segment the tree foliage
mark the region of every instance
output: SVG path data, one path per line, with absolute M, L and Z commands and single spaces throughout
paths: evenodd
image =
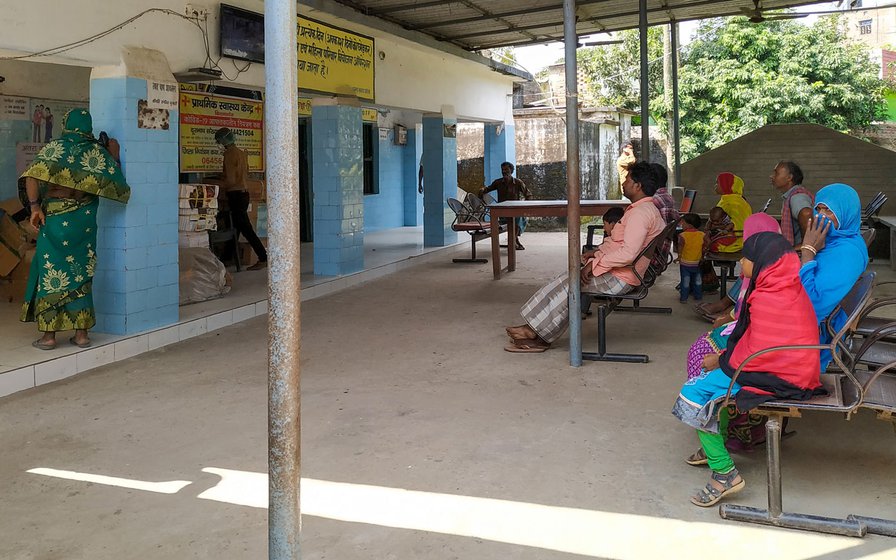
M 788 20 L 769 21 L 756 25 L 741 17 L 706 20 L 701 23 L 692 42 L 682 50 L 680 72 L 680 119 L 683 161 L 696 156 L 767 124 L 800 122 L 820 124 L 841 131 L 859 131 L 884 118 L 886 111 L 884 93 L 887 85 L 878 77 L 879 68 L 870 58 L 866 46 L 847 40 L 841 19 L 834 17 L 821 18 L 810 27 Z M 585 74 L 585 89 L 581 97 L 586 104 L 615 105 L 630 109 L 639 109 L 639 47 L 637 29 L 618 34 L 624 41 L 619 45 L 580 49 L 577 58 Z M 653 27 L 648 37 L 651 114 L 661 129 L 665 129 L 665 116 L 670 109 L 663 97 L 662 28 Z
M 628 109 L 640 108 L 640 52 L 639 33 L 636 29 L 623 31 L 616 34 L 616 38 L 623 40 L 621 44 L 580 48 L 577 52 L 577 60 L 585 86 L 580 94 L 583 102 L 587 105 L 598 106 L 616 106 Z M 652 61 L 648 68 L 649 72 L 650 97 L 661 95 L 663 82 L 662 65 L 663 47 L 662 28 L 654 27 L 648 29 L 648 60 Z
M 810 27 L 788 20 L 770 21 L 760 25 L 751 24 L 744 18 L 736 17 L 723 20 L 708 20 L 700 25 L 694 40 L 683 53 L 680 80 L 681 132 L 687 143 L 682 146 L 684 159 L 707 151 L 767 124 L 800 122 L 820 124 L 843 132 L 863 129 L 885 117 L 884 82 L 878 78 L 878 66 L 870 60 L 866 46 L 848 41 L 838 18 L 821 18 Z

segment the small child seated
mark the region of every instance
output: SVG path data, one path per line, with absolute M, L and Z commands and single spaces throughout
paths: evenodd
M 601 246 L 605 243 L 611 242 L 611 237 L 614 226 L 621 220 L 624 215 L 624 210 L 621 208 L 615 207 L 607 210 L 602 217 L 604 233 L 601 243 L 594 249 L 589 251 L 585 251 L 582 256 L 582 263 L 584 264 L 587 260 L 592 259 L 597 252 L 600 251 Z
M 702 259 L 705 233 L 699 230 L 701 223 L 701 219 L 697 214 L 689 213 L 681 217 L 680 224 L 683 230 L 679 237 L 680 289 L 680 303 L 686 303 L 692 291 L 696 301 L 702 301 L 702 277 L 699 265 Z
M 710 252 L 714 252 L 718 251 L 720 246 L 730 245 L 738 240 L 737 236 L 734 231 L 734 225 L 731 219 L 725 211 L 720 207 L 716 206 L 711 209 L 706 227 L 706 235 L 705 240 L 706 250 Z

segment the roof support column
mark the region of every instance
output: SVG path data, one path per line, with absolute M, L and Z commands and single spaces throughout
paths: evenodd
M 300 347 L 300 256 L 297 73 L 297 13 L 295 0 L 265 0 L 266 88 L 265 119 L 265 143 L 267 168 L 269 237 L 269 403 L 269 458 L 269 507 L 268 518 L 269 558 L 273 560 L 298 560 L 300 556 Z
M 564 0 L 564 25 L 566 100 L 567 192 L 568 265 L 570 350 L 570 366 L 577 367 L 582 366 L 581 313 L 580 258 L 580 175 L 577 73 L 577 61 L 576 56 L 578 41 L 576 30 L 575 0 Z
M 648 60 L 648 30 L 647 7 L 647 0 L 639 0 L 639 22 L 640 56 L 640 88 L 641 120 L 641 159 L 645 161 L 650 161 L 649 113 L 649 89 Z
M 678 22 L 673 20 L 670 24 L 670 41 L 672 93 L 672 118 L 673 122 L 672 133 L 674 156 L 674 186 L 681 186 L 680 135 L 679 106 L 679 82 L 678 75 L 679 55 Z

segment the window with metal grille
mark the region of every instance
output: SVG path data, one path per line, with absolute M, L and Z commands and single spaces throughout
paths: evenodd
M 871 34 L 872 30 L 872 19 L 867 19 L 865 20 L 860 20 L 859 23 L 860 34 L 864 35 L 867 34 Z

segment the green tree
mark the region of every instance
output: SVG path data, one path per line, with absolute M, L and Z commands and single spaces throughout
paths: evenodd
M 628 109 L 640 109 L 640 46 L 638 29 L 617 32 L 616 38 L 622 40 L 621 44 L 580 48 L 577 52 L 577 61 L 584 80 L 584 87 L 580 97 L 586 105 L 605 106 L 616 106 Z M 662 27 L 651 27 L 648 31 L 649 83 L 650 96 L 654 97 L 662 94 L 663 75 L 662 58 L 663 54 L 662 35 Z
M 886 84 L 878 78 L 878 66 L 869 59 L 867 47 L 847 40 L 839 17 L 821 18 L 810 27 L 788 20 L 771 21 L 758 25 L 749 23 L 745 17 L 706 20 L 699 27 L 694 40 L 683 52 L 680 79 L 681 128 L 683 160 L 703 153 L 767 124 L 803 122 L 819 124 L 841 131 L 860 131 L 886 115 L 884 95 Z

